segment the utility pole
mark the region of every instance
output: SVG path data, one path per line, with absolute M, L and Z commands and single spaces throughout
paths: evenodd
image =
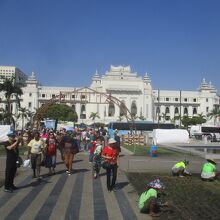
M 158 129 L 159 127 L 159 121 L 160 109 L 160 105 L 159 107 L 160 103 L 160 90 L 158 90 L 158 98 L 157 96 L 158 102 L 158 107 L 157 108 L 158 112 L 157 110 L 158 124 Z
M 181 121 L 182 113 L 181 109 L 182 105 L 181 101 L 182 97 L 182 91 L 180 89 L 180 120 L 179 118 L 180 122 L 179 126 L 181 129 Z

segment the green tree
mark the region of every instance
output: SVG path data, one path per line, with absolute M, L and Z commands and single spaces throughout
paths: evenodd
M 44 113 L 43 117 L 46 118 L 52 119 L 56 121 L 56 126 L 59 120 L 64 121 L 68 121 L 77 122 L 78 118 L 78 117 L 75 111 L 69 106 L 61 104 L 54 104 L 50 106 L 48 110 Z
M 11 78 L 3 78 L 3 83 L 0 83 L 0 92 L 4 92 L 5 97 L 7 105 L 6 109 L 7 113 L 5 116 L 6 116 L 6 123 L 9 124 L 13 123 L 14 127 L 15 125 L 15 123 L 12 112 L 11 111 L 11 103 L 12 103 L 16 101 L 20 108 L 20 102 L 19 95 L 20 97 L 23 93 L 21 87 L 16 83 L 15 82 L 15 78 L 13 77 Z M 16 99 L 17 100 L 12 100 L 12 95 L 14 95 Z
M 22 108 L 19 108 L 19 112 L 17 116 L 18 120 L 20 117 L 22 120 L 22 131 L 24 128 L 24 119 L 28 119 L 29 115 L 29 110 L 24 107 L 25 108 L 20 107 Z
M 214 118 L 214 125 L 216 125 L 216 121 L 218 117 L 219 119 L 220 115 L 220 110 L 219 110 L 215 108 L 213 110 L 207 114 L 207 117 L 210 119 Z
M 94 122 L 94 129 L 95 127 L 95 120 L 96 118 L 100 118 L 99 114 L 97 113 L 99 112 L 91 112 L 89 118 L 91 118 Z

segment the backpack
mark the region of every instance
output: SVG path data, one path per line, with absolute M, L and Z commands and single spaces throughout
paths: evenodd
M 49 142 L 47 149 L 47 154 L 50 156 L 52 156 L 56 154 L 56 150 L 57 146 L 56 148 L 56 142 L 55 141 L 50 143 Z

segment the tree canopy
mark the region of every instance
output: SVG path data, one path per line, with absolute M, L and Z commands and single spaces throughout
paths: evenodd
M 69 106 L 61 104 L 54 104 L 52 105 L 51 105 L 47 111 L 48 112 L 45 112 L 44 118 L 54 119 L 55 120 L 70 121 L 77 122 L 78 118 L 78 117 L 75 111 Z

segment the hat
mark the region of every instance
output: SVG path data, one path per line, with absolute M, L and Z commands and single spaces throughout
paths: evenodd
M 211 163 L 216 165 L 216 161 L 213 159 L 207 159 L 207 161 Z
M 108 144 L 113 144 L 118 142 L 114 139 L 114 138 L 110 138 L 108 142 Z
M 6 135 L 9 137 L 15 137 L 16 136 L 14 132 L 12 131 L 11 131 Z
M 155 180 L 151 182 L 147 185 L 148 187 L 156 189 L 161 190 L 165 189 L 165 185 L 158 179 L 155 179 Z

